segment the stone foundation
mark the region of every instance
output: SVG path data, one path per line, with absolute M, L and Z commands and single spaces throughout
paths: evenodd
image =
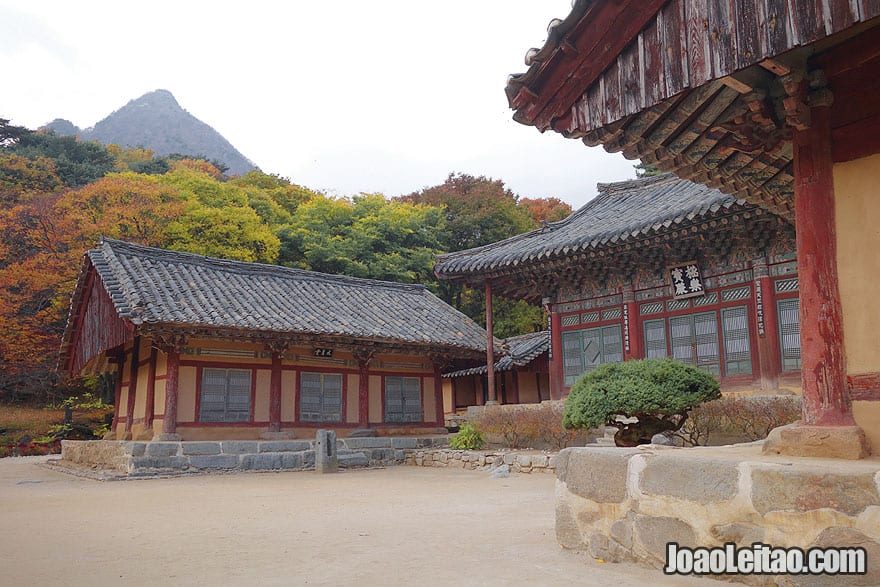
M 495 468 L 501 465 L 508 465 L 510 472 L 519 473 L 556 473 L 557 454 L 543 453 L 539 454 L 510 452 L 495 452 L 442 449 L 434 450 L 418 450 L 407 453 L 405 464 L 415 466 L 457 468 L 471 470 Z
M 672 542 L 691 547 L 710 547 L 732 542 L 744 547 L 758 541 L 775 547 L 858 546 L 866 548 L 869 570 L 866 576 L 846 577 L 846 585 L 880 585 L 880 459 L 874 458 L 858 461 L 762 456 L 760 443 L 747 445 L 685 449 L 655 447 L 625 448 L 572 448 L 562 451 L 558 458 L 556 497 L 556 539 L 564 548 L 586 550 L 592 557 L 609 561 L 636 561 L 660 568 L 665 564 L 666 543 Z M 734 575 L 725 578 L 760 584 L 811 585 L 834 581 L 834 577 L 750 577 Z
M 135 477 L 228 471 L 314 470 L 315 466 L 314 440 L 291 440 L 257 441 L 251 440 L 152 442 L 98 440 L 94 441 L 62 441 L 61 461 L 54 461 L 56 466 L 73 470 L 99 472 L 101 477 Z M 343 468 L 392 465 L 405 463 L 407 452 L 446 445 L 447 438 L 421 437 L 344 438 L 337 441 L 338 465 Z

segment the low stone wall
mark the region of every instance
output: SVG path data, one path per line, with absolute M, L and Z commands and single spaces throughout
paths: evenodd
M 730 542 L 747 547 L 758 541 L 774 547 L 861 546 L 867 550 L 868 576 L 846 578 L 849 585 L 880 585 L 880 459 L 853 461 L 761 456 L 759 443 L 722 448 L 714 447 L 683 449 L 654 447 L 642 448 L 570 448 L 559 453 L 556 498 L 556 536 L 563 548 L 587 550 L 591 556 L 608 561 L 636 560 L 659 568 L 665 564 L 666 544 L 672 541 L 687 547 L 714 547 Z M 834 577 L 764 577 L 762 584 L 779 579 L 784 585 L 813 585 Z M 749 577 L 734 575 L 725 578 L 750 581 Z
M 557 455 L 544 453 L 538 454 L 531 453 L 478 451 L 443 449 L 434 450 L 418 450 L 408 453 L 405 461 L 407 465 L 431 467 L 445 467 L 466 469 L 470 470 L 495 468 L 501 465 L 508 465 L 510 472 L 521 473 L 556 473 Z
M 150 442 L 97 440 L 93 441 L 63 441 L 61 459 L 57 464 L 62 467 L 68 466 L 106 472 L 113 476 L 126 476 L 130 477 L 217 471 L 309 470 L 315 467 L 314 440 L 257 441 L 206 441 Z M 341 439 L 336 442 L 340 468 L 403 464 L 409 451 L 447 445 L 446 437 L 366 437 Z

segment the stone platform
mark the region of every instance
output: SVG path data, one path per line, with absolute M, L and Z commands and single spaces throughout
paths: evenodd
M 313 440 L 261 440 L 149 442 L 96 440 L 98 441 L 62 441 L 61 460 L 52 462 L 56 467 L 82 473 L 93 471 L 96 478 L 125 478 L 210 472 L 294 470 L 315 469 L 315 449 Z M 447 446 L 447 437 L 362 437 L 337 440 L 337 451 L 340 468 L 392 465 L 404 463 L 409 452 Z
M 682 449 L 650 445 L 637 448 L 569 448 L 561 452 L 557 460 L 556 535 L 562 547 L 587 551 L 592 557 L 609 561 L 638 561 L 660 569 L 665 564 L 666 544 L 672 542 L 691 547 L 714 547 L 730 542 L 747 547 L 758 541 L 775 547 L 856 546 L 866 548 L 869 572 L 866 576 L 845 577 L 846 585 L 880 585 L 880 458 L 874 457 L 858 461 L 761 455 L 761 442 L 742 445 Z M 724 578 L 757 584 L 811 585 L 830 584 L 845 578 L 828 576 L 756 577 L 733 575 Z

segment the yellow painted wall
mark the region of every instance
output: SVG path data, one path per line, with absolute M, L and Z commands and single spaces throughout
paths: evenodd
M 196 367 L 182 366 L 179 370 L 178 411 L 178 422 L 191 422 L 195 421 L 196 393 L 196 379 L 197 371 Z
M 359 375 L 349 374 L 347 380 L 346 412 L 346 422 L 351 423 L 357 423 L 359 420 L 359 383 L 360 379 Z
M 382 392 L 383 378 L 380 376 L 369 376 L 369 421 L 372 423 L 381 423 L 384 417 L 382 401 Z
M 878 195 L 878 182 L 880 178 L 880 153 L 869 157 L 834 165 L 834 178 L 838 268 L 841 301 L 843 310 L 843 325 L 848 374 L 855 374 L 880 372 L 880 355 L 877 351 L 877 334 L 880 330 L 880 298 L 877 294 L 877 285 L 880 274 L 880 199 Z
M 157 380 L 155 383 L 155 399 L 154 418 L 163 416 L 165 407 L 165 398 L 166 380 Z
M 162 376 L 167 374 L 167 354 L 159 350 L 157 358 L 156 376 Z
M 442 384 L 443 406 L 444 414 L 448 414 L 454 411 L 451 379 L 447 378 L 442 379 Z
M 431 377 L 422 379 L 423 415 L 423 420 L 427 422 L 432 422 L 436 421 L 436 401 L 434 385 L 435 378 Z
M 295 402 L 297 371 L 282 371 L 282 421 L 290 422 L 295 420 Z
M 271 377 L 271 370 L 265 369 L 260 369 L 256 371 L 256 386 L 253 410 L 253 420 L 259 422 L 265 422 L 269 421 L 269 409 Z
M 880 455 L 880 402 L 876 401 L 854 401 L 852 405 L 853 413 L 855 419 L 857 423 L 863 430 L 869 441 L 873 455 Z
M 148 391 L 149 363 L 139 366 L 137 374 L 137 385 L 135 391 L 135 410 L 134 415 L 135 419 L 141 419 L 145 417 L 146 397 Z

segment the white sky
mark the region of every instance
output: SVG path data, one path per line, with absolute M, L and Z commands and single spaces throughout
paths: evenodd
M 182 107 L 217 130 L 264 171 L 281 175 L 303 185 L 343 196 L 369 191 L 394 196 L 441 183 L 452 170 L 501 179 L 515 192 L 524 197 L 557 196 L 577 208 L 595 195 L 595 183 L 634 178 L 633 162 L 549 132 L 545 135 L 514 122 L 503 91 L 508 74 L 526 71 L 522 59 L 529 47 L 542 46 L 550 19 L 567 16 L 572 0 L 344 0 L 120 2 L 53 0 L 0 0 L 0 67 L 4 86 L 0 93 L 0 116 L 34 129 L 56 118 L 65 118 L 85 129 L 146 92 L 161 88 L 172 92 Z

